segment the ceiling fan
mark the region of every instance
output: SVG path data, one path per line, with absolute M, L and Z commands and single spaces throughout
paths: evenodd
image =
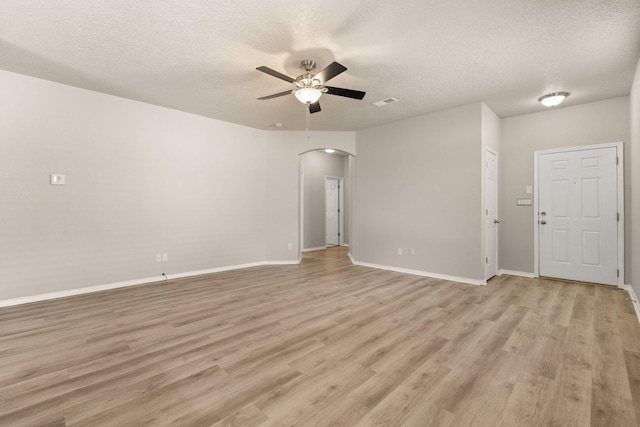
M 365 92 L 329 86 L 325 86 L 326 82 L 347 70 L 347 68 L 337 62 L 333 62 L 313 76 L 310 72 L 316 68 L 315 60 L 303 60 L 300 65 L 306 72 L 295 79 L 265 66 L 257 67 L 257 70 L 293 84 L 294 88 L 286 91 L 258 98 L 260 100 L 265 100 L 283 96 L 293 93 L 298 100 L 307 105 L 310 113 L 315 113 L 321 111 L 319 99 L 323 93 L 361 100 L 365 96 Z

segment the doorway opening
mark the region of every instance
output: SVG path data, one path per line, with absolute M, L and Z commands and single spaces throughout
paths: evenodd
M 300 171 L 300 243 L 301 253 L 337 246 L 351 246 L 351 229 L 350 224 L 353 210 L 352 201 L 353 164 L 354 158 L 351 154 L 337 150 L 329 154 L 323 149 L 318 149 L 301 154 L 299 163 Z

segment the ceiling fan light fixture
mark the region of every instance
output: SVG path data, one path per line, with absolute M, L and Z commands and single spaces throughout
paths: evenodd
M 539 98 L 538 101 L 547 107 L 551 107 L 559 105 L 565 98 L 569 96 L 569 92 L 557 92 L 545 95 Z
M 301 103 L 308 104 L 312 104 L 318 101 L 322 94 L 322 90 L 310 87 L 309 87 L 299 89 L 294 92 L 295 96 Z

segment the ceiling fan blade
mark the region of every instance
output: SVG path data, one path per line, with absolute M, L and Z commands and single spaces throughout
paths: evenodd
M 292 92 L 292 90 L 288 90 L 283 92 L 270 95 L 258 98 L 256 99 L 261 100 L 265 100 L 279 97 L 291 94 Z
M 310 113 L 314 113 L 322 111 L 320 106 L 319 101 L 314 102 L 316 103 L 310 104 L 309 105 L 309 109 Z
M 348 69 L 337 62 L 333 62 L 330 64 L 314 76 L 316 78 L 320 80 L 323 84 L 345 71 Z
M 295 81 L 292 77 L 285 75 L 265 66 L 260 66 L 262 67 L 257 67 L 256 70 L 260 71 L 275 77 L 281 79 L 290 83 L 292 83 Z
M 363 99 L 366 93 L 365 92 L 335 87 L 325 86 L 328 90 L 327 93 L 333 95 L 341 96 L 360 100 Z

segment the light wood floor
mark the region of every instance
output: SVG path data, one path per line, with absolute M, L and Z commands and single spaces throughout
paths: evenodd
M 640 419 L 640 327 L 626 292 L 606 287 L 504 276 L 492 279 L 486 288 L 354 266 L 349 263 L 344 247 L 305 254 L 303 265 L 259 267 L 8 308 L 0 309 L 0 426 L 127 426 L 148 425 L 236 426 L 317 425 L 325 426 L 637 426 Z

